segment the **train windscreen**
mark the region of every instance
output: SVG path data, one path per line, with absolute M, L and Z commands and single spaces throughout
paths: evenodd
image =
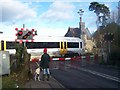
M 68 48 L 79 48 L 79 43 L 77 42 L 68 42 Z

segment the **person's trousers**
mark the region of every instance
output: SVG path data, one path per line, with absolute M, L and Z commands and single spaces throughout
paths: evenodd
M 49 81 L 50 73 L 49 68 L 44 68 L 43 71 L 43 82 L 45 78 L 45 75 L 47 75 L 47 81 Z

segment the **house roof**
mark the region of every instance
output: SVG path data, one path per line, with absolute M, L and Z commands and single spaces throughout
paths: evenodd
M 70 28 L 69 26 L 67 33 L 66 32 L 65 37 L 76 37 L 80 38 L 81 32 L 79 28 Z

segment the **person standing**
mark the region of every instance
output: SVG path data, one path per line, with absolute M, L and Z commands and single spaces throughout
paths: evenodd
M 49 69 L 50 57 L 48 53 L 47 52 L 47 48 L 44 48 L 43 53 L 44 51 L 44 53 L 41 58 L 40 65 L 42 67 L 43 71 L 43 82 L 45 80 L 45 76 L 47 76 L 47 81 L 49 81 L 50 73 Z

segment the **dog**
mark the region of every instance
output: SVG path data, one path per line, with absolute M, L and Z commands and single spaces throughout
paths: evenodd
M 35 71 L 34 74 L 34 78 L 36 82 L 36 80 L 40 81 L 41 79 L 41 75 L 42 69 L 36 61 L 37 66 L 38 66 Z
M 34 78 L 36 82 L 36 80 L 40 81 L 40 73 L 41 71 L 39 66 L 35 71 L 34 73 L 35 77 Z

